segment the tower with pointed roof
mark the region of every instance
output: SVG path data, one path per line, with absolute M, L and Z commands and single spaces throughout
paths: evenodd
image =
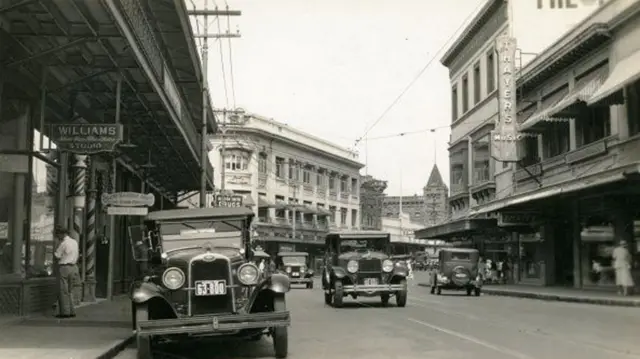
M 424 214 L 425 224 L 430 225 L 437 225 L 447 220 L 449 211 L 448 204 L 448 186 L 446 185 L 436 164 L 434 164 L 427 183 L 423 189 L 424 205 Z

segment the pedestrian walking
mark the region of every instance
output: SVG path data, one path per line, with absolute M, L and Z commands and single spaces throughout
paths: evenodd
M 479 257 L 478 264 L 478 280 L 480 283 L 484 283 L 484 281 L 487 269 L 487 265 L 483 257 Z
M 634 281 L 631 273 L 632 257 L 627 247 L 627 242 L 624 240 L 620 240 L 618 246 L 613 251 L 612 255 L 616 278 L 614 278 L 619 289 L 619 294 L 626 296 L 629 294 L 629 290 L 634 287 Z
M 79 272 L 77 265 L 77 261 L 79 256 L 79 248 L 78 243 L 74 238 L 70 237 L 68 230 L 62 226 L 57 226 L 54 230 L 54 236 L 59 242 L 54 254 L 58 261 L 59 273 L 58 272 L 59 288 L 59 312 L 57 317 L 62 318 L 66 318 L 75 317 L 75 312 L 74 303 L 72 295 L 74 286 L 80 281 Z

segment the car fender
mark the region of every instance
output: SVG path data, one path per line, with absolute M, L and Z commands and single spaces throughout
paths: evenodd
M 392 277 L 400 276 L 401 277 L 407 277 L 409 272 L 407 267 L 403 266 L 396 266 L 392 272 Z
M 341 267 L 333 267 L 332 270 L 333 277 L 335 277 L 335 279 L 342 279 L 346 277 L 347 275 L 347 273 L 345 269 Z
M 154 283 L 150 282 L 139 282 L 133 284 L 130 295 L 132 301 L 138 304 L 147 302 L 154 298 L 161 298 L 166 301 L 164 297 L 162 288 Z
M 290 288 L 290 281 L 288 276 L 280 273 L 274 273 L 269 279 L 266 285 L 266 289 L 268 289 L 276 293 L 285 293 L 289 292 Z

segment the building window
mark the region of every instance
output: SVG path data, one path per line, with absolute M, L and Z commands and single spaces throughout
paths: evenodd
M 474 179 L 473 177 L 474 184 L 480 184 L 485 183 L 491 180 L 492 175 L 490 172 L 490 137 L 491 136 L 487 135 L 477 140 L 473 145 L 474 170 Z
M 569 151 L 569 122 L 554 122 L 546 125 L 547 127 L 542 135 L 544 158 L 551 158 L 560 155 Z
M 478 104 L 480 102 L 481 98 L 481 81 L 480 62 L 477 62 L 475 66 L 474 65 L 473 75 L 474 97 L 474 105 Z
M 331 213 L 330 217 L 329 217 L 331 222 L 335 224 L 337 224 L 337 207 L 335 206 L 331 206 L 330 205 L 329 210 Z
M 461 164 L 454 164 L 451 168 L 451 181 L 452 187 L 456 187 L 465 185 L 464 184 L 464 166 Z
M 352 178 L 351 181 L 351 191 L 354 195 L 358 193 L 358 179 L 356 178 Z
M 469 85 L 468 76 L 464 75 L 462 79 L 462 114 L 465 114 L 469 109 Z
M 235 153 L 227 154 L 225 161 L 225 169 L 232 171 L 244 171 L 248 169 L 249 159 L 248 154 L 237 152 L 239 153 Z
M 319 170 L 316 175 L 316 186 L 318 187 L 322 187 L 322 188 L 326 187 L 326 184 L 324 179 L 325 177 L 324 172 L 321 170 Z
M 524 151 L 523 157 L 520 163 L 521 167 L 526 167 L 540 162 L 540 158 L 538 144 L 538 137 L 525 137 L 522 141 L 523 145 L 522 147 Z
M 594 142 L 609 136 L 610 134 L 610 111 L 609 107 L 588 107 L 584 112 L 576 121 L 577 146 L 580 147 Z
M 332 190 L 336 190 L 336 179 L 334 175 L 330 175 L 329 178 L 329 189 Z
M 494 48 L 487 53 L 486 60 L 487 85 L 487 94 L 489 94 L 495 90 L 496 86 L 496 72 L 495 67 L 496 69 L 495 59 Z
M 346 177 L 342 177 L 340 181 L 340 191 L 344 193 L 344 192 L 348 192 L 347 178 Z
M 347 223 L 347 213 L 348 213 L 346 208 L 341 208 L 340 211 L 340 224 L 342 225 L 346 225 Z
M 275 216 L 277 220 L 284 220 L 286 217 L 286 209 L 282 208 L 278 208 L 275 212 Z M 275 198 L 276 204 L 286 203 L 285 202 L 285 198 L 281 196 L 276 196 Z
M 351 226 L 352 228 L 356 228 L 357 226 L 357 212 L 359 212 L 355 209 L 352 209 L 351 212 Z
M 291 180 L 295 181 L 299 181 L 300 179 L 300 173 L 298 164 L 295 160 L 291 159 L 289 161 L 289 169 L 288 178 Z
M 258 167 L 259 173 L 263 173 L 263 174 L 267 173 L 267 154 L 265 153 L 260 153 L 258 157 Z
M 640 80 L 634 82 L 631 86 L 627 87 L 627 100 L 625 101 L 626 105 L 628 118 L 629 136 L 632 136 L 640 133 Z
M 311 174 L 309 169 L 307 168 L 306 167 L 303 171 L 303 183 L 306 184 L 311 184 Z
M 275 167 L 276 167 L 275 171 L 276 177 L 280 179 L 284 179 L 285 177 L 285 172 L 284 167 L 285 163 L 285 159 L 280 157 L 276 157 L 275 162 Z
M 452 87 L 451 98 L 451 102 L 452 118 L 452 122 L 456 121 L 458 117 L 458 93 L 457 86 Z

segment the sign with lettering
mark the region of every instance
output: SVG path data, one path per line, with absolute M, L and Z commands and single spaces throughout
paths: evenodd
M 146 216 L 148 213 L 148 208 L 144 207 L 107 207 L 107 215 L 114 215 L 135 216 Z
M 516 39 L 508 36 L 499 36 L 496 41 L 496 47 L 498 58 L 498 90 L 499 112 L 495 130 L 491 132 L 491 156 L 498 161 L 505 162 L 513 162 L 518 161 L 517 145 L 520 138 L 517 128 L 516 119 L 517 112 L 516 105 L 515 66 L 516 46 Z
M 151 207 L 155 202 L 155 196 L 152 194 L 146 194 L 134 192 L 119 192 L 117 193 L 106 193 L 102 194 L 101 199 L 102 204 L 107 206 L 128 207 L 139 207 L 144 206 Z
M 243 196 L 239 195 L 215 195 L 214 200 L 212 204 L 215 207 L 243 207 Z
M 538 220 L 539 217 L 537 213 L 529 212 L 503 212 L 498 214 L 497 223 L 499 227 L 520 226 L 529 226 Z
M 103 152 L 112 152 L 118 143 L 122 140 L 123 132 L 121 124 L 55 124 L 51 126 L 51 139 L 56 144 L 58 149 L 74 153 L 85 154 L 93 154 Z

